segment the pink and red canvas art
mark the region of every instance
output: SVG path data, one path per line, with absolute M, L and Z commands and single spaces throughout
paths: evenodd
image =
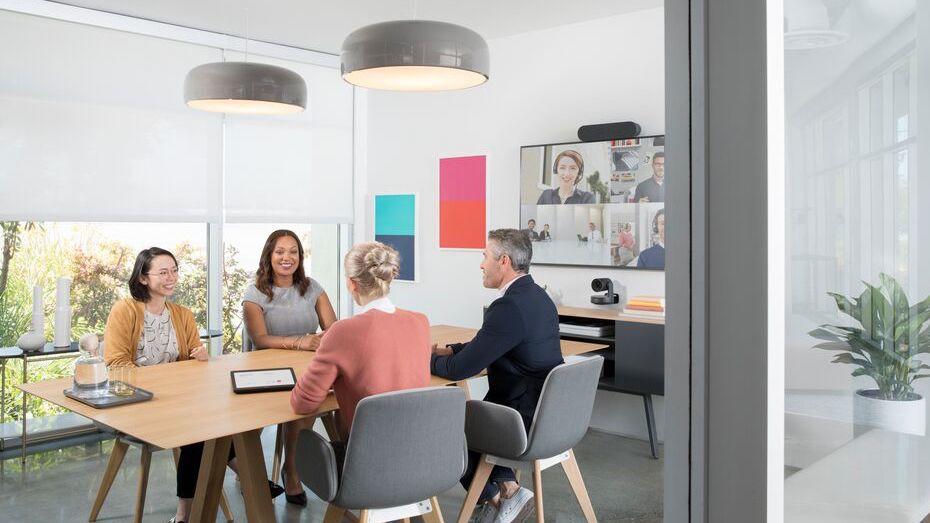
M 486 156 L 468 156 L 440 159 L 440 177 L 439 248 L 484 249 L 486 239 Z

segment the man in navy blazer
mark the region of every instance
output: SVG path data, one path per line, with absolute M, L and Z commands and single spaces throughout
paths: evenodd
M 434 375 L 456 380 L 469 378 L 487 368 L 489 389 L 484 401 L 511 407 L 520 413 L 527 431 L 532 421 L 545 378 L 554 367 L 562 363 L 557 309 L 547 294 L 528 274 L 532 255 L 532 245 L 525 232 L 514 229 L 499 229 L 489 233 L 481 267 L 484 287 L 498 289 L 501 296 L 490 304 L 485 314 L 483 325 L 471 342 L 443 347 L 434 346 L 430 367 Z M 495 466 L 479 501 L 487 502 L 483 508 L 485 516 L 496 511 L 494 522 L 508 523 L 526 511 L 533 492 L 519 486 L 512 469 Z M 467 489 L 476 470 L 480 455 L 470 451 L 469 467 L 461 482 Z

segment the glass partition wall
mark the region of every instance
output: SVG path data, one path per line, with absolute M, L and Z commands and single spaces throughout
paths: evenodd
M 930 313 L 930 178 L 920 161 L 929 157 L 930 137 L 927 94 L 930 84 L 923 77 L 930 73 L 930 5 L 924 2 L 785 0 L 784 38 L 786 221 L 784 496 L 785 521 L 920 521 L 930 512 L 930 445 L 927 441 L 927 398 L 930 388 Z

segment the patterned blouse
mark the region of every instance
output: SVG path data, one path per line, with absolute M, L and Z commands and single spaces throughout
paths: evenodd
M 178 342 L 167 307 L 160 315 L 152 314 L 146 309 L 144 313 L 144 323 L 142 333 L 138 343 L 135 355 L 135 362 L 137 366 L 145 366 L 177 361 L 179 355 Z

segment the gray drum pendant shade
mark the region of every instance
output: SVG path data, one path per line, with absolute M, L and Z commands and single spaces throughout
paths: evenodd
M 307 103 L 307 85 L 300 75 L 288 69 L 272 65 L 249 62 L 217 62 L 200 65 L 188 72 L 184 84 L 185 103 L 192 108 L 214 112 L 249 114 L 289 114 L 304 111 Z
M 384 22 L 363 27 L 351 33 L 342 44 L 341 69 L 343 78 L 350 84 L 373 89 L 399 91 L 437 91 L 470 88 L 486 82 L 489 77 L 489 50 L 486 42 L 478 33 L 458 25 L 436 21 L 409 20 Z

